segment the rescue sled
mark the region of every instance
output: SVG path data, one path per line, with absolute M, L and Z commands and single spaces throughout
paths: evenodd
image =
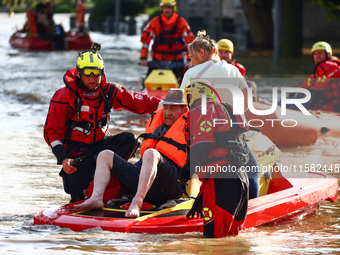
M 286 115 L 281 115 L 281 107 L 277 106 L 276 110 L 272 114 L 266 115 L 258 115 L 248 111 L 244 114 L 250 125 L 261 128 L 261 132 L 269 138 L 275 144 L 280 147 L 301 146 L 308 146 L 313 145 L 320 136 L 325 136 L 340 137 L 340 115 L 336 113 L 316 111 L 310 111 L 311 115 L 305 115 L 300 111 L 287 109 Z M 254 108 L 258 110 L 266 110 L 272 106 L 264 103 L 254 103 Z
M 144 204 L 139 218 L 125 218 L 124 214 L 129 204 L 117 204 L 113 209 L 106 206 L 100 209 L 78 212 L 74 211 L 74 203 L 68 204 L 61 207 L 43 210 L 34 217 L 34 225 L 53 225 L 68 228 L 74 231 L 80 231 L 96 227 L 100 228 L 107 231 L 132 233 L 172 233 L 203 232 L 203 222 L 202 218 L 187 218 L 186 215 L 193 203 L 193 199 L 181 199 L 174 202 L 175 206 L 163 209 L 158 208 L 156 205 Z M 305 178 L 285 178 L 278 172 L 274 172 L 272 181 L 267 195 L 262 196 L 249 200 L 248 213 L 243 229 L 269 224 L 275 224 L 299 220 L 315 213 L 319 208 L 322 203 L 326 200 L 333 202 L 337 200 L 338 182 L 336 178 L 327 177 L 323 174 L 313 173 L 306 174 Z
M 333 202 L 337 199 L 338 180 L 319 173 L 301 173 L 297 176 L 287 177 L 279 171 L 286 168 L 277 166 L 275 162 L 280 153 L 277 147 L 267 138 L 260 133 L 249 132 L 247 140 L 261 166 L 260 197 L 249 200 L 248 213 L 243 229 L 269 224 L 275 224 L 295 220 L 299 220 L 316 212 L 322 203 L 326 200 Z M 109 231 L 133 233 L 172 233 L 203 232 L 203 218 L 187 218 L 186 215 L 193 203 L 193 198 L 183 198 L 177 200 L 173 200 L 163 205 L 155 205 L 144 203 L 139 218 L 125 218 L 124 214 L 129 205 L 128 201 L 121 200 L 106 204 L 104 208 L 78 212 L 74 212 L 74 205 L 79 202 L 68 204 L 57 208 L 47 209 L 40 212 L 34 217 L 34 225 L 53 225 L 68 228 L 74 231 L 80 231 L 96 227 Z M 193 177 L 187 191 L 192 196 L 196 196 L 198 192 L 198 180 Z
M 178 62 L 162 61 L 148 61 L 148 66 L 154 68 L 144 81 L 142 81 L 143 85 L 142 93 L 145 93 L 151 96 L 157 97 L 161 99 L 164 99 L 171 87 L 172 88 L 179 88 L 180 86 L 178 79 L 175 74 L 173 70 L 184 67 L 183 63 Z
M 38 35 L 31 35 L 30 33 L 26 33 L 17 31 L 10 37 L 9 44 L 15 49 L 27 51 L 52 51 L 57 50 L 54 45 L 53 40 L 44 40 Z M 81 34 L 75 31 L 71 31 L 66 33 L 65 32 L 64 45 L 63 50 L 86 50 L 90 48 L 93 43 L 88 34 L 84 33 Z

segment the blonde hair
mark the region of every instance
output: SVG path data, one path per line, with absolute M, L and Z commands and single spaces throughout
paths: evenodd
M 197 52 L 201 49 L 202 49 L 207 53 L 208 57 L 213 57 L 218 54 L 218 48 L 217 44 L 215 40 L 211 39 L 209 35 L 207 35 L 205 30 L 201 30 L 203 31 L 198 31 L 197 35 L 193 42 L 188 45 L 188 48 L 190 52 Z

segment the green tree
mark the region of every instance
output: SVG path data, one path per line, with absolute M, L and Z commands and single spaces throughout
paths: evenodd
M 303 0 L 280 0 L 276 2 L 280 4 L 279 9 L 279 17 L 278 21 L 280 25 L 278 33 L 280 48 L 280 56 L 285 57 L 297 57 L 301 56 L 302 42 L 302 28 L 303 6 Z M 274 36 L 273 31 L 274 31 L 272 10 L 275 0 L 241 0 L 242 6 L 249 25 L 251 35 L 254 48 L 259 49 L 272 49 L 273 47 Z M 336 18 L 340 19 L 340 0 L 304 0 L 318 4 L 325 10 L 329 18 Z
M 143 0 L 143 4 L 147 7 L 154 7 L 159 5 L 160 0 Z
M 97 0 L 92 10 L 91 9 L 90 19 L 95 25 L 96 27 L 101 28 L 103 24 L 107 17 L 112 16 L 114 16 L 115 12 L 116 0 Z M 134 17 L 144 11 L 144 7 L 143 2 L 142 0 L 121 0 L 120 3 L 120 19 L 122 19 L 127 16 Z
M 322 7 L 327 13 L 329 18 L 331 18 L 340 19 L 340 0 L 308 0 L 311 2 L 316 3 Z

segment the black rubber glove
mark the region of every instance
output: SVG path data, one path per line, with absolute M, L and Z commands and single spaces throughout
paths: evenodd
M 203 195 L 201 194 L 200 196 L 196 197 L 196 198 L 192 207 L 189 211 L 186 216 L 190 218 L 190 217 L 194 217 L 197 212 L 197 216 L 202 217 L 202 211 L 203 199 Z
M 68 156 L 65 149 L 64 150 L 64 146 L 61 144 L 57 144 L 59 145 L 54 146 L 52 149 L 53 154 L 56 156 L 57 160 L 57 164 L 60 165 L 62 164 L 63 160 L 67 158 Z

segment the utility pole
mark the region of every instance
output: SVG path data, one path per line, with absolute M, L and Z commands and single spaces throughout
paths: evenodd
M 120 15 L 120 0 L 116 0 L 115 13 L 115 28 L 116 34 L 118 37 L 119 33 L 119 29 Z

